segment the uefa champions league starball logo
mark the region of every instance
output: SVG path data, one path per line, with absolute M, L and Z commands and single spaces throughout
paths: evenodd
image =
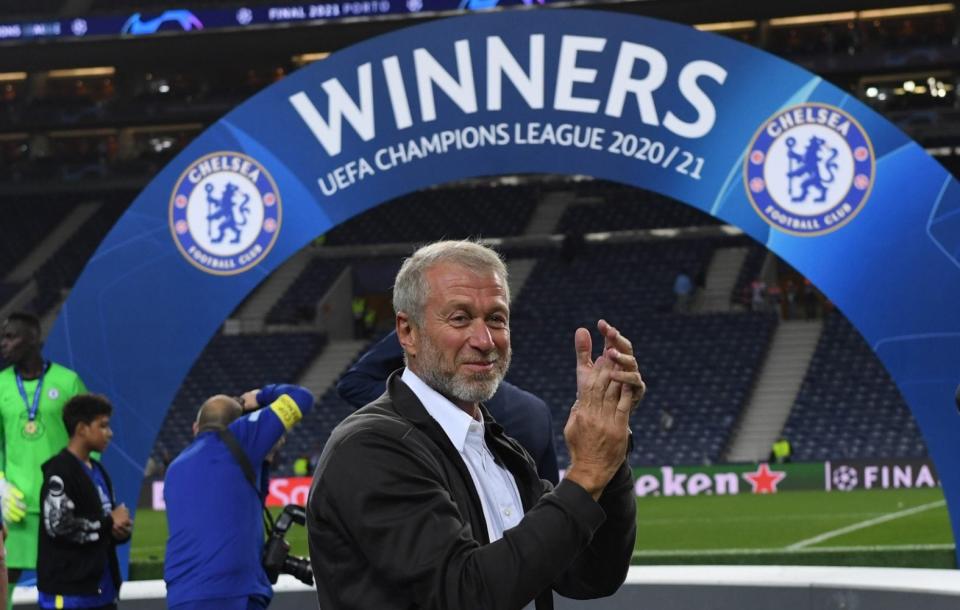
M 170 229 L 178 249 L 191 264 L 206 272 L 219 275 L 232 275 L 246 271 L 258 264 L 270 251 L 279 233 L 281 220 L 281 202 L 277 187 L 269 173 L 256 161 L 247 155 L 231 152 L 217 152 L 205 156 L 192 163 L 182 174 L 176 184 L 170 202 Z
M 744 180 L 747 195 L 756 211 L 768 223 L 779 230 L 799 236 L 817 236 L 833 231 L 849 223 L 861 210 L 869 197 L 875 179 L 875 159 L 872 144 L 864 130 L 854 118 L 839 108 L 821 103 L 806 103 L 782 110 L 763 123 L 751 143 L 744 164 Z
M 850 491 L 856 488 L 858 484 L 858 478 L 857 471 L 852 467 L 845 465 L 841 465 L 832 473 L 833 484 L 836 489 L 843 491 Z

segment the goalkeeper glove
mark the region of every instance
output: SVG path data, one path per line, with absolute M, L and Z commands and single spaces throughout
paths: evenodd
M 6 480 L 3 472 L 0 472 L 0 507 L 5 521 L 14 523 L 22 521 L 26 514 L 26 506 L 23 492 Z

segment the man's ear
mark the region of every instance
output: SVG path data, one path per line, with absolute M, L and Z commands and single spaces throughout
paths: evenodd
M 398 312 L 396 315 L 396 328 L 398 339 L 405 353 L 409 356 L 416 357 L 416 345 L 418 341 L 418 332 L 409 315 L 404 312 Z
M 199 426 L 198 422 L 194 421 L 192 425 L 192 429 L 193 435 L 195 438 L 199 430 Z

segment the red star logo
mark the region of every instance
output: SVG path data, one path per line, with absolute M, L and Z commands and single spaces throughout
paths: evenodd
M 777 484 L 787 476 L 787 472 L 777 471 L 771 471 L 766 463 L 761 463 L 756 472 L 746 472 L 742 473 L 743 478 L 747 480 L 751 485 L 753 494 L 760 494 L 777 493 Z

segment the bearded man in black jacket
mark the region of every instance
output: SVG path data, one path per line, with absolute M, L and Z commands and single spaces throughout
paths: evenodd
M 635 542 L 635 499 L 630 471 L 625 461 L 629 442 L 628 417 L 645 390 L 629 341 L 604 320 L 597 323 L 605 344 L 603 354 L 593 361 L 590 333 L 581 327 L 574 335 L 578 396 L 564 430 L 572 463 L 558 486 L 539 479 L 531 456 L 492 419 L 482 403 L 494 394 L 511 361 L 507 268 L 496 252 L 473 242 L 438 242 L 419 249 L 402 265 L 393 288 L 397 331 L 407 367 L 389 377 L 386 394 L 344 420 L 333 432 L 320 458 L 309 497 L 307 522 L 311 559 L 322 609 L 519 609 L 535 599 L 538 610 L 552 609 L 552 591 L 577 599 L 612 595 L 624 581 Z

